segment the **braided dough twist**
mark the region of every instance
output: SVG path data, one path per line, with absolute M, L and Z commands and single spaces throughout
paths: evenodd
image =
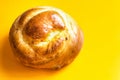
M 83 40 L 82 33 L 80 29 L 73 19 L 67 14 L 60 10 L 56 8 L 50 7 L 35 7 L 37 8 L 33 8 L 25 12 L 16 19 L 12 26 L 10 30 L 9 36 L 9 40 L 13 51 L 18 60 L 25 65 L 31 67 L 38 68 L 57 69 L 58 69 L 72 62 L 79 52 L 81 48 Z

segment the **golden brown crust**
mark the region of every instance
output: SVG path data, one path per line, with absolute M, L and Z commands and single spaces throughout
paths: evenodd
M 78 54 L 82 46 L 83 40 L 83 36 L 81 30 L 72 18 L 68 15 L 62 11 L 58 9 L 51 7 L 36 7 L 38 8 L 34 8 L 27 11 L 17 18 L 13 24 L 10 30 L 9 37 L 10 43 L 14 53 L 18 60 L 25 65 L 31 67 L 38 68 L 42 68 L 53 69 L 60 68 L 72 62 Z
M 25 30 L 26 34 L 35 39 L 44 38 L 46 37 L 48 33 L 52 30 L 59 29 L 64 29 L 64 24 L 62 20 L 61 19 L 61 18 L 56 12 L 52 11 L 47 11 L 45 12 L 44 12 L 35 16 L 31 19 L 29 21 L 26 25 L 25 27 L 26 29 Z
M 24 23 L 27 16 L 28 15 L 35 11 L 37 11 L 43 8 L 34 8 L 32 9 L 31 9 L 22 14 L 19 20 L 19 24 L 22 25 L 24 24 L 22 23 Z

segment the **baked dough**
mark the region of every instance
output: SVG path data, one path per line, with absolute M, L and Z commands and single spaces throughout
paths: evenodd
M 35 68 L 54 69 L 59 69 L 68 64 L 72 62 L 78 54 L 82 46 L 83 41 L 83 37 L 81 29 L 79 27 L 73 19 L 67 14 L 61 10 L 53 7 L 43 6 L 45 7 L 36 7 L 29 10 L 25 12 L 16 19 L 13 24 L 10 30 L 9 34 L 9 38 L 10 44 L 12 48 L 14 54 L 19 61 L 25 65 L 31 67 Z

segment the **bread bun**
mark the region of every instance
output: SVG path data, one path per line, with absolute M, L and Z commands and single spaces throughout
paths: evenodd
M 83 36 L 81 30 L 74 20 L 67 14 L 64 12 L 56 8 L 52 7 L 35 7 L 37 8 L 33 8 L 25 12 L 16 19 L 13 24 L 10 30 L 9 34 L 9 38 L 10 44 L 12 48 L 14 54 L 20 62 L 27 66 L 35 68 L 54 69 L 59 69 L 68 64 L 72 62 L 78 54 L 82 46 L 83 40 Z

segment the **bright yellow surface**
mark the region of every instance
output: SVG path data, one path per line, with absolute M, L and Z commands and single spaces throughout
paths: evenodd
M 0 0 L 0 80 L 120 80 L 120 0 L 69 0 Z M 40 6 L 44 6 L 42 5 L 47 6 L 45 5 L 53 6 L 59 8 L 63 10 L 72 16 L 78 23 L 81 27 L 83 31 L 84 35 L 84 44 L 80 53 L 77 57 L 73 63 L 61 70 L 57 71 L 48 71 L 36 70 L 25 67 L 24 66 L 20 64 L 15 60 L 9 45 L 8 36 L 9 30 L 12 24 L 16 17 L 28 9 L 33 7 Z

